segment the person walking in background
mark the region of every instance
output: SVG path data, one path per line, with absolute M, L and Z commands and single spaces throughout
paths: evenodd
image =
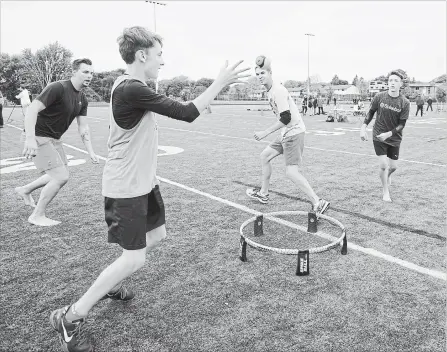
M 317 101 L 318 103 L 316 96 L 313 100 L 312 105 L 313 103 L 313 115 L 316 115 Z
M 427 105 L 428 103 L 426 111 L 428 111 L 428 110 L 430 107 L 431 111 L 433 111 L 432 104 L 433 100 L 432 99 L 430 95 L 427 100 Z
M 312 108 L 313 104 L 313 100 L 312 96 L 309 96 L 308 103 L 307 107 L 308 105 L 310 115 L 308 116 L 312 116 L 311 110 L 310 109 Z
M 0 128 L 3 128 L 4 126 L 4 121 L 2 113 L 4 102 L 4 98 L 0 90 Z
M 334 103 L 335 106 L 336 104 L 337 98 L 336 100 L 335 96 L 333 99 Z
M 416 99 L 416 103 L 417 107 L 416 115 L 414 116 L 417 116 L 418 112 L 421 111 L 421 118 L 423 115 L 423 108 L 424 102 L 423 98 L 422 98 L 420 93 L 419 93 Z

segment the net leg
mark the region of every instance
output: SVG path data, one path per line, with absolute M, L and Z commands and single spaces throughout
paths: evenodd
M 347 241 L 346 232 L 345 235 L 343 239 L 343 242 L 341 252 L 342 255 L 346 255 L 347 253 Z
M 256 219 L 254 223 L 254 236 L 256 237 L 261 236 L 264 234 L 263 231 L 263 215 L 259 215 Z
M 314 212 L 309 212 L 308 215 L 308 227 L 307 231 L 310 233 L 316 233 L 317 231 L 317 220 L 316 213 Z
M 307 250 L 305 251 L 299 251 L 298 254 L 298 260 L 296 274 L 298 276 L 304 276 L 309 275 L 309 251 Z
M 239 257 L 242 262 L 247 262 L 246 252 L 247 246 L 247 244 L 244 238 L 244 237 L 241 236 L 240 241 L 240 255 Z

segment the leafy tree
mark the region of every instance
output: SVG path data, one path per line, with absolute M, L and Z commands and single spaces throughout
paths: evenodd
M 198 86 L 202 86 L 206 88 L 208 88 L 214 81 L 214 79 L 206 78 L 201 78 L 195 82 L 195 85 Z
M 19 55 L 12 55 L 1 53 L 0 56 L 0 89 L 5 97 L 10 101 L 14 101 L 15 97 L 18 93 L 19 88 L 21 83 L 20 74 L 23 67 L 21 63 Z
M 338 81 L 339 83 L 337 84 L 342 85 L 347 85 L 350 83 L 348 81 L 344 80 L 340 80 Z
M 57 42 L 48 45 L 38 50 L 33 54 L 30 49 L 24 49 L 22 53 L 21 62 L 23 66 L 21 74 L 22 84 L 30 86 L 32 91 L 37 90 L 39 93 L 51 82 L 69 78 L 71 73 L 71 59 L 73 55 L 70 51 Z
M 284 83 L 284 87 L 289 88 L 299 88 L 302 84 L 302 82 L 294 80 L 286 80 Z
M 339 77 L 336 75 L 335 74 L 331 81 L 331 85 L 337 85 L 341 84 L 339 82 Z
M 359 78 L 358 80 L 358 76 L 357 73 L 352 82 L 352 85 L 357 86 L 358 84 Z
M 446 97 L 447 93 L 446 93 L 445 89 L 438 87 L 436 93 L 436 98 L 438 102 L 446 102 Z

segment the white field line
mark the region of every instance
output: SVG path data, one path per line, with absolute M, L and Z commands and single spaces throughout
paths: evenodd
M 231 136 L 198 131 L 183 129 L 164 127 L 159 127 L 162 129 L 166 129 L 185 132 L 194 133 L 213 136 L 225 138 L 245 140 L 258 143 L 260 142 L 253 139 L 248 138 Z M 329 152 L 346 154 L 353 155 L 372 157 L 376 158 L 376 155 L 359 153 L 344 151 L 330 149 L 326 149 L 313 147 L 309 147 L 305 146 L 305 149 L 309 149 L 322 151 Z M 442 164 L 432 163 L 403 159 L 399 159 L 399 161 L 404 162 L 412 163 L 421 164 L 440 167 L 447 167 L 447 165 Z M 267 144 L 271 142 L 267 141 L 259 141 L 262 143 L 266 143 Z
M 178 131 L 185 132 L 207 135 L 224 138 L 243 140 L 259 143 L 260 142 L 253 139 L 255 138 L 248 138 L 232 136 L 217 134 L 206 132 L 197 131 L 185 129 L 174 128 L 164 127 L 160 127 L 160 129 L 165 129 Z M 329 149 L 320 148 L 312 147 L 305 146 L 305 149 L 317 150 L 321 151 L 346 154 L 362 156 L 372 157 L 376 158 L 376 155 L 359 153 L 344 151 Z M 399 161 L 403 162 L 419 164 L 434 166 L 443 167 L 447 167 L 447 165 L 441 164 L 418 161 L 403 159 L 399 159 Z M 259 141 L 262 143 L 266 143 L 267 144 L 271 142 L 266 141 Z M 99 119 L 101 118 L 89 117 L 86 118 Z
M 436 270 L 425 268 L 415 264 L 378 251 L 372 248 L 368 248 L 362 247 L 353 243 L 348 240 L 348 248 L 358 251 L 401 266 L 408 269 L 436 278 L 447 281 L 447 274 Z M 261 215 L 262 213 L 242 205 L 210 194 L 165 178 L 159 177 L 157 178 L 161 181 L 197 194 L 222 203 L 256 216 Z M 64 146 L 88 155 L 88 152 L 68 144 L 64 143 Z M 320 238 L 321 237 L 335 241 L 337 238 L 319 231 Z M 271 216 L 267 217 L 272 220 L 281 223 L 285 220 Z M 295 229 L 306 230 L 305 228 L 295 224 Z M 107 159 L 97 154 L 98 158 L 104 161 Z M 8 124 L 8 126 L 21 130 L 20 128 Z

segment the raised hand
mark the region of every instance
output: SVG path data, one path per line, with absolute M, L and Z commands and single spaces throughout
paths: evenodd
M 221 69 L 216 80 L 224 86 L 224 87 L 231 84 L 238 83 L 247 83 L 240 79 L 245 78 L 252 76 L 249 74 L 241 74 L 251 69 L 249 68 L 237 69 L 239 65 L 243 62 L 243 60 L 237 61 L 233 66 L 228 67 L 228 59 L 225 63 Z

